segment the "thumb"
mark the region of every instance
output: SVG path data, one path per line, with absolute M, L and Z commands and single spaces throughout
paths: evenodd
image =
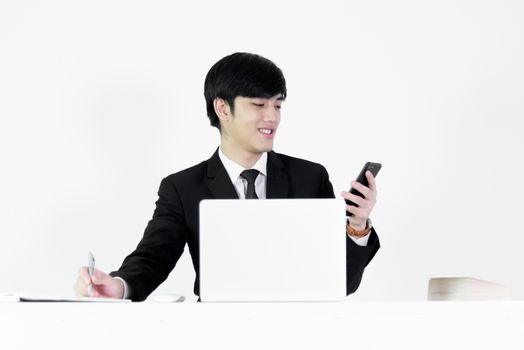
M 112 277 L 109 275 L 95 268 L 91 277 L 92 282 L 95 284 L 100 285 L 104 285 L 108 284 L 112 281 Z

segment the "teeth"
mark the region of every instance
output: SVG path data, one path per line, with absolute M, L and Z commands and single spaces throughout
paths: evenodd
M 270 134 L 273 132 L 269 129 L 259 129 L 259 131 L 265 134 Z

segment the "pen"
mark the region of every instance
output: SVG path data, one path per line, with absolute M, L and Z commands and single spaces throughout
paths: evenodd
M 88 272 L 90 277 L 92 276 L 95 264 L 95 260 L 93 255 L 90 251 L 88 254 Z M 88 296 L 91 297 L 92 295 L 92 281 L 87 287 Z

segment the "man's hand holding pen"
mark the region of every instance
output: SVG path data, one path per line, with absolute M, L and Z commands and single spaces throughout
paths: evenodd
M 122 281 L 107 274 L 93 267 L 93 274 L 90 276 L 87 265 L 80 268 L 76 282 L 74 285 L 75 294 L 78 296 L 82 296 L 87 297 L 87 296 L 108 298 L 113 298 L 122 299 L 124 294 L 124 286 Z M 88 292 L 88 287 L 91 283 L 92 287 L 91 294 L 90 296 Z

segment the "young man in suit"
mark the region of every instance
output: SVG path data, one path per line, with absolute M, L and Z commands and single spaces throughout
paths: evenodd
M 77 295 L 87 296 L 87 285 L 92 283 L 92 297 L 130 298 L 135 301 L 142 301 L 165 280 L 173 270 L 187 243 L 196 273 L 194 292 L 199 296 L 199 216 L 198 207 L 201 199 L 310 198 L 334 198 L 334 192 L 326 170 L 322 165 L 273 152 L 273 143 L 281 118 L 281 106 L 287 95 L 285 80 L 281 70 L 272 62 L 258 55 L 246 53 L 235 53 L 220 60 L 211 68 L 206 77 L 204 91 L 210 124 L 220 130 L 221 144 L 210 159 L 194 166 L 164 178 L 160 185 L 155 211 L 145 230 L 143 237 L 134 252 L 127 256 L 118 271 L 107 274 L 95 269 L 93 276 L 89 277 L 86 267 L 81 268 L 74 288 Z M 347 294 L 354 292 L 359 286 L 364 269 L 379 248 L 378 237 L 369 220 L 369 216 L 376 202 L 376 186 L 373 176 L 367 172 L 369 187 L 353 182 L 352 186 L 363 194 L 365 199 L 344 191 L 340 194 L 360 206 L 347 206 L 347 210 L 353 214 L 346 225 L 347 273 Z

